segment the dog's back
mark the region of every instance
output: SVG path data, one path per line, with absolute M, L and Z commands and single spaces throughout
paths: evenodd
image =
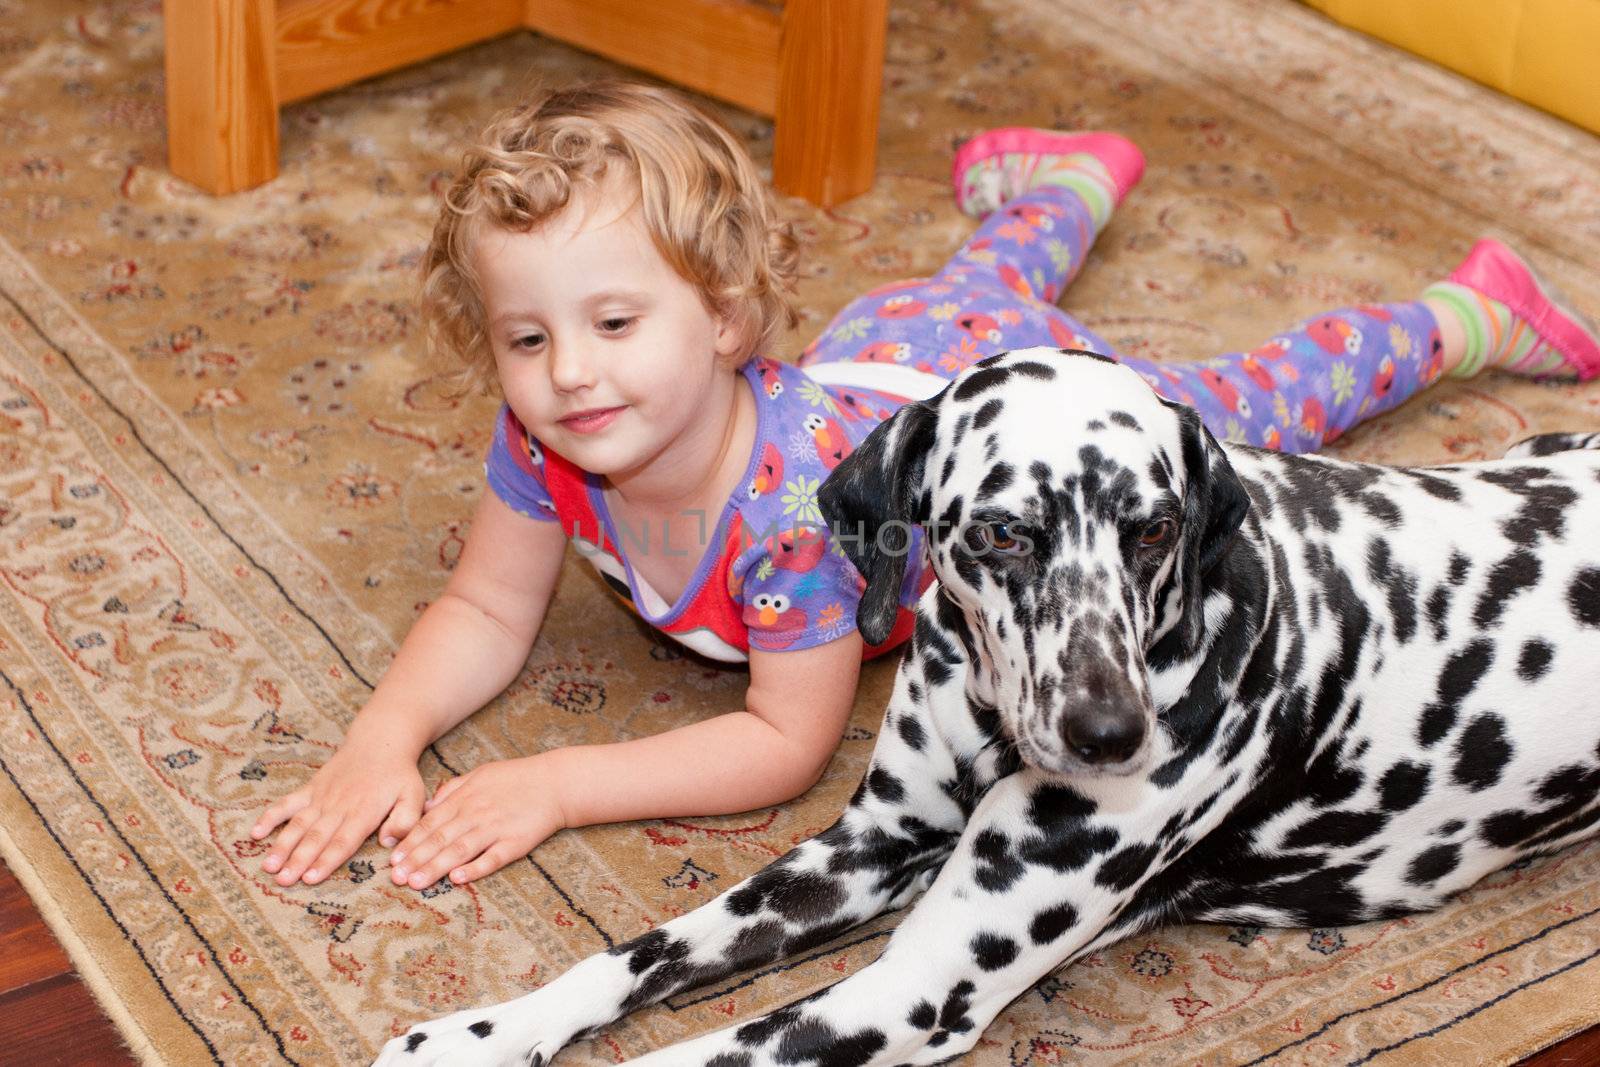
M 1260 778 L 1251 799 L 1169 873 L 1179 897 L 1206 902 L 1203 917 L 1262 922 L 1333 923 L 1423 909 L 1526 853 L 1556 849 L 1593 831 L 1600 809 L 1600 451 L 1555 451 L 1561 444 L 1593 449 L 1600 437 L 1551 435 L 1518 446 L 1527 458 L 1452 467 L 1396 469 L 1236 449 L 1229 456 L 1253 503 L 1242 536 L 1271 570 L 1270 638 L 1261 641 L 1248 671 L 1274 670 L 1285 683 L 1275 695 L 1253 754 Z

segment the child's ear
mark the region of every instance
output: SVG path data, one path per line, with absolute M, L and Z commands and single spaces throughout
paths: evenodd
M 737 316 L 715 315 L 717 327 L 714 342 L 714 349 L 720 363 L 742 363 L 745 356 L 749 354 L 749 324 Z

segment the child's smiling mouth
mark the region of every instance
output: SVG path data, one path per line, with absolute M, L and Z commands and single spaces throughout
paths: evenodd
M 599 431 L 607 426 L 626 409 L 626 405 L 612 407 L 590 409 L 571 414 L 558 420 L 561 426 L 576 433 L 591 433 Z

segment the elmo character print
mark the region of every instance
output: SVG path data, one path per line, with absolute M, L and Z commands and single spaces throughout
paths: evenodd
M 768 441 L 763 449 L 756 473 L 747 489 L 748 499 L 755 500 L 772 492 L 781 484 L 784 466 L 782 453 L 774 442 Z
M 960 328 L 976 339 L 999 345 L 1003 339 L 998 320 L 986 314 L 974 312 L 960 314 L 955 321 Z
M 1314 321 L 1307 327 L 1307 332 L 1318 345 L 1331 355 L 1356 355 L 1361 348 L 1362 334 L 1359 329 L 1340 319 L 1329 316 L 1325 316 Z
M 814 527 L 801 527 L 782 531 L 767 539 L 765 547 L 775 567 L 797 573 L 804 573 L 813 570 L 820 561 L 826 549 L 826 540 L 822 531 Z
M 790 599 L 783 594 L 758 593 L 745 605 L 742 616 L 747 627 L 760 630 L 760 646 L 775 650 L 785 649 L 794 643 L 807 627 L 808 619 L 805 611 L 791 605 Z
M 1238 393 L 1234 385 L 1214 370 L 1207 368 L 1200 372 L 1201 380 L 1223 405 L 1226 410 L 1248 420 L 1251 414 L 1251 408 L 1247 399 Z
M 838 422 L 815 411 L 805 416 L 802 425 L 813 440 L 817 454 L 827 470 L 831 471 L 854 449 Z
M 912 348 L 908 342 L 880 341 L 866 346 L 854 358 L 854 362 L 899 363 L 904 363 L 911 358 Z
M 893 319 L 904 319 L 913 318 L 923 313 L 927 309 L 927 304 L 909 294 L 899 294 L 888 299 L 878 308 L 877 315 L 882 318 Z

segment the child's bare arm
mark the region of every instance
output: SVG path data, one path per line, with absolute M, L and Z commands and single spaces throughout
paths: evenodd
M 561 827 L 639 819 L 734 813 L 790 800 L 815 784 L 839 744 L 854 700 L 862 653 L 862 638 L 855 634 L 806 651 L 777 653 L 751 651 L 751 682 L 744 709 L 648 737 L 612 744 L 566 748 L 487 765 L 444 784 L 409 837 L 396 848 L 393 877 L 420 889 L 449 874 L 454 882 L 479 878 L 518 858 Z
M 418 619 L 369 701 L 355 717 L 340 748 L 307 784 L 272 803 L 251 832 L 258 840 L 287 821 L 262 864 L 280 885 L 290 885 L 303 876 L 308 884 L 319 882 L 350 857 L 379 823 L 386 844 L 405 836 L 420 814 L 425 793 L 416 762 L 424 748 L 500 692 L 518 673 L 536 636 L 559 573 L 565 539 L 557 523 L 536 521 L 517 514 L 490 492 L 480 501 L 461 557 L 443 593 Z

